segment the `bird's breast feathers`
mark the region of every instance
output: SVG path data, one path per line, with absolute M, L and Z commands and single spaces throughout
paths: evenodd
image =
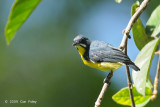
M 112 70 L 113 71 L 119 68 L 122 64 L 118 63 L 104 62 L 99 62 L 101 63 L 98 62 L 88 61 L 83 58 L 83 56 L 81 56 L 82 60 L 83 60 L 84 64 L 94 68 L 98 69 L 102 71 L 111 71 Z
M 112 70 L 113 71 L 119 68 L 122 64 L 117 62 L 95 62 L 91 60 L 87 61 L 89 60 L 85 60 L 83 56 L 85 52 L 85 49 L 83 47 L 79 46 L 77 47 L 82 60 L 83 60 L 84 64 L 93 68 L 100 69 L 98 70 L 105 71 L 111 71 Z

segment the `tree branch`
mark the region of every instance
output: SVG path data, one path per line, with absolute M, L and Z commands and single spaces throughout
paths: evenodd
M 100 107 L 101 102 L 107 89 L 110 84 L 110 79 L 111 79 L 113 75 L 113 71 L 112 70 L 104 80 L 104 83 L 101 91 L 98 97 L 96 102 L 95 103 L 95 107 Z
M 158 55 L 159 54 L 160 56 L 160 50 L 157 51 L 153 54 Z
M 159 79 L 160 65 L 160 55 L 159 53 L 159 58 L 157 66 L 157 70 L 154 82 L 154 87 L 152 88 L 154 88 L 152 96 L 151 95 L 150 99 L 153 100 L 157 97 L 158 91 L 158 85 Z
M 131 18 L 125 30 L 123 31 L 124 35 L 121 43 L 119 48 L 123 50 L 125 48 L 127 40 L 129 36 L 130 31 L 133 25 L 136 21 L 140 15 L 144 10 L 147 6 L 147 4 L 148 4 L 150 0 L 144 0 L 141 4 L 140 6 Z
M 131 18 L 125 30 L 124 31 L 124 35 L 121 43 L 119 47 L 119 48 L 123 50 L 123 51 L 127 56 L 127 41 L 130 36 L 129 35 L 131 29 L 134 24 L 140 15 L 144 10 L 147 6 L 147 4 L 148 4 L 150 0 L 144 0 L 141 4 L 140 6 Z M 125 64 L 126 68 L 127 76 L 128 84 L 129 92 L 131 101 L 132 107 L 135 107 L 134 98 L 133 97 L 132 88 L 133 88 L 130 74 L 129 67 L 126 65 Z
M 131 101 L 132 107 L 135 107 L 134 98 L 133 97 L 132 88 L 133 88 L 130 74 L 129 68 L 126 64 L 125 66 L 126 68 L 127 78 L 129 91 Z
M 131 79 L 129 67 L 126 65 L 125 64 L 127 76 L 128 87 L 131 101 L 132 107 L 135 107 L 134 96 L 133 98 L 132 88 L 133 88 Z M 127 39 L 126 41 L 125 48 L 124 47 L 124 52 L 127 56 Z

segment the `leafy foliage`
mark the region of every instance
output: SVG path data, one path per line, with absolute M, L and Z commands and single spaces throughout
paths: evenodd
M 147 34 L 153 36 L 151 37 L 156 36 L 160 33 L 160 4 L 153 12 L 150 17 L 147 23 L 146 32 Z
M 147 35 L 145 31 L 145 29 L 139 17 L 133 26 L 132 29 L 132 30 L 134 41 L 138 49 L 140 50 L 151 40 Z M 132 17 L 133 15 L 136 11 L 136 10 L 139 6 L 140 3 L 138 1 L 134 4 L 133 4 L 131 9 L 132 11 L 131 10 Z
M 160 41 L 160 38 L 156 39 L 152 38 L 155 36 L 159 35 L 160 31 L 160 6 L 158 6 L 153 12 L 150 17 L 147 23 L 147 27 L 145 28 L 142 23 L 139 17 L 133 26 L 132 29 L 132 30 L 134 41 L 137 47 L 140 51 L 135 61 L 135 64 L 141 69 L 138 72 L 133 70 L 132 74 L 133 78 L 134 85 L 135 85 L 133 89 L 134 99 L 137 106 L 137 103 L 139 107 L 143 106 L 149 102 L 149 97 L 151 96 L 152 90 L 151 92 L 152 86 L 152 84 L 151 79 L 149 73 L 150 68 L 154 53 Z M 113 96 L 113 98 L 117 103 L 125 105 L 131 105 L 131 103 L 129 95 L 128 88 L 121 89 L 118 93 Z M 132 5 L 132 11 L 131 13 L 133 16 L 139 6 L 139 2 L 137 1 L 136 3 Z M 144 95 L 144 98 L 141 103 L 141 99 L 140 102 L 137 102 L 135 97 L 135 92 L 139 94 L 142 98 Z M 124 95 L 127 94 L 126 96 Z M 138 90 L 135 90 L 136 89 Z
M 150 97 L 152 94 L 152 92 L 150 88 L 146 87 L 146 93 L 145 97 L 143 96 L 139 93 L 137 91 L 135 87 L 134 86 L 132 90 L 134 98 L 134 99 L 136 106 L 136 107 L 140 106 L 138 107 L 141 107 L 145 105 L 150 101 Z M 118 103 L 118 104 L 131 106 L 131 102 L 129 92 L 128 87 L 126 87 L 122 89 L 114 95 L 112 97 L 113 100 Z
M 156 39 L 154 40 L 153 40 L 146 45 L 145 46 L 140 52 L 137 57 L 135 61 L 135 64 L 139 66 L 140 70 L 141 71 L 137 71 L 139 72 L 133 70 L 132 72 L 133 80 L 135 86 L 138 92 L 145 96 L 145 90 L 147 78 L 150 68 L 153 56 L 158 44 L 160 39 Z
M 9 44 L 11 40 L 12 40 L 16 32 L 27 19 L 36 7 L 40 2 L 42 0 L 16 0 L 13 5 L 11 10 L 7 24 L 5 29 L 5 33 L 7 44 Z

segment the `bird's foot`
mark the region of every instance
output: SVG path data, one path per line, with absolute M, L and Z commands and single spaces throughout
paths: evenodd
M 113 71 L 111 71 L 104 80 L 103 82 L 104 84 L 107 83 L 108 85 L 109 87 L 111 83 L 110 80 L 111 79 L 113 75 Z
M 103 82 L 104 84 L 107 83 L 108 85 L 109 87 L 111 83 L 107 78 L 108 77 L 106 77 Z

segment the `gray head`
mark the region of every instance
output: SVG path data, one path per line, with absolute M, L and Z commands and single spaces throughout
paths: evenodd
M 71 45 L 76 46 L 82 46 L 84 48 L 88 48 L 90 45 L 90 40 L 86 37 L 83 36 L 83 35 L 79 35 L 75 37 L 73 41 L 73 44 Z

